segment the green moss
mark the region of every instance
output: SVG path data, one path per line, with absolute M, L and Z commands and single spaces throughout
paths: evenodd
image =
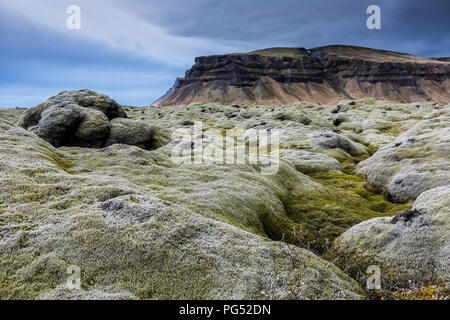
M 394 124 L 394 125 L 384 128 L 378 130 L 380 133 L 394 135 L 392 136 L 397 136 L 404 132 L 404 131 L 402 128 L 402 124 Z
M 0 255 L 0 299 L 36 299 L 40 293 L 52 289 L 64 281 L 65 270 L 64 265 L 61 261 L 57 261 L 50 259 L 44 259 L 38 263 L 34 262 L 38 257 L 34 254 L 23 250 L 17 250 L 13 253 L 4 253 Z
M 141 299 L 180 299 L 188 297 L 195 299 L 206 299 L 210 298 L 207 293 L 211 288 L 211 278 L 216 268 L 212 258 L 200 252 L 191 255 L 187 253 L 194 248 L 190 246 L 189 240 L 197 230 L 191 225 L 186 225 L 178 234 L 179 240 L 170 233 L 164 247 L 149 240 L 145 233 L 136 233 L 133 227 L 120 227 L 112 229 L 106 226 L 94 216 L 88 216 L 82 218 L 76 227 L 71 230 L 72 241 L 67 244 L 67 259 L 82 269 L 82 283 L 86 288 L 99 283 L 108 283 L 134 293 Z M 146 229 L 149 235 L 153 233 L 155 226 L 149 225 Z M 185 246 L 185 250 L 179 248 Z
M 20 213 L 0 215 L 2 225 L 15 224 L 15 231 L 22 231 L 13 256 L 0 252 L 0 298 L 33 298 L 64 283 L 66 279 L 65 269 L 68 264 L 78 264 L 82 270 L 82 287 L 88 290 L 96 286 L 115 286 L 146 299 L 210 298 L 210 294 L 221 292 L 224 281 L 238 278 L 218 276 L 218 268 L 228 263 L 233 266 L 255 268 L 241 256 L 261 248 L 257 244 L 248 249 L 234 241 L 239 235 L 210 250 L 203 242 L 216 241 L 211 235 L 218 229 L 207 229 L 217 220 L 238 228 L 276 240 L 284 239 L 293 244 L 299 244 L 292 230 L 307 229 L 306 241 L 323 243 L 327 239 L 332 240 L 357 223 L 374 217 L 391 216 L 410 208 L 410 204 L 401 205 L 390 203 L 372 189 L 363 178 L 354 175 L 357 163 L 376 151 L 377 146 L 355 139 L 367 147 L 368 155 L 352 156 L 340 149 L 328 151 L 343 165 L 345 173 L 309 173 L 312 180 L 292 169 L 273 177 L 263 177 L 253 168 L 234 166 L 175 166 L 167 157 L 146 151 L 129 153 L 118 148 L 116 152 L 95 151 L 81 148 L 61 148 L 56 150 L 38 142 L 38 157 L 46 159 L 62 170 L 73 175 L 67 175 L 53 167 L 41 169 L 22 169 L 11 185 L 3 189 L 6 196 L 0 199 L 1 206 Z M 26 251 L 32 249 L 26 231 L 42 225 L 42 218 L 65 221 L 70 228 L 67 233 L 59 234 L 49 241 L 48 251 L 44 248 L 32 255 Z M 129 214 L 151 208 L 151 212 L 143 223 L 127 222 L 126 211 L 114 212 L 103 212 L 98 202 L 129 194 L 136 193 L 127 203 L 137 206 Z M 140 200 L 137 194 L 151 196 L 172 201 L 168 206 L 174 211 L 167 215 L 152 206 L 137 207 Z M 207 125 L 213 125 L 220 117 L 209 111 L 201 114 Z M 168 116 L 162 126 L 173 125 L 186 115 L 173 115 L 166 111 Z M 58 255 L 56 262 L 39 262 L 46 253 Z M 155 119 L 159 109 L 146 109 L 148 118 Z M 305 259 L 307 265 L 317 266 L 317 257 Z M 293 139 L 289 147 L 298 149 L 302 144 Z M 399 159 L 412 157 L 407 151 L 396 155 Z M 132 115 L 139 116 L 142 109 L 129 108 Z M 258 241 L 275 246 L 280 244 L 255 237 Z M 281 266 L 290 265 L 291 260 L 282 260 Z M 397 134 L 394 127 L 384 131 Z M 321 270 L 331 270 L 334 266 L 328 265 Z M 238 252 L 234 256 L 225 250 Z M 321 274 L 325 283 L 328 276 Z M 225 232 L 234 232 L 234 227 Z M 415 158 L 421 162 L 421 155 Z
M 67 193 L 67 189 L 64 187 L 56 185 L 29 185 L 25 184 L 23 185 L 19 185 L 14 188 L 15 191 L 22 195 L 22 199 L 25 203 L 36 202 L 43 204 L 49 202 L 50 200 L 57 199 Z
M 97 200 L 98 201 L 102 202 L 124 195 L 130 194 L 132 192 L 121 189 L 123 188 L 113 187 L 100 187 L 98 188 L 92 188 L 92 190 Z
M 432 150 L 430 146 L 418 146 L 420 147 L 416 147 L 407 149 L 398 149 L 393 153 L 389 156 L 394 161 L 401 161 L 405 159 L 417 159 L 426 158 L 428 161 L 431 158 L 429 153 L 433 151 Z
M 307 241 L 313 241 L 317 238 L 322 243 L 327 239 L 331 241 L 352 226 L 370 218 L 385 216 L 391 216 L 403 211 L 411 208 L 411 204 L 396 204 L 389 202 L 381 195 L 375 193 L 362 177 L 342 173 L 332 172 L 327 173 L 320 173 L 312 176 L 313 180 L 319 183 L 327 189 L 325 190 L 310 190 L 303 192 L 297 192 L 295 189 L 291 191 L 286 203 L 286 210 L 290 220 L 308 230 Z
M 72 173 L 71 169 L 74 167 L 74 163 L 68 159 L 65 155 L 59 152 L 50 150 L 46 148 L 39 148 L 39 152 L 41 153 L 43 158 L 54 164 L 60 168 L 61 169 L 68 173 Z
M 375 153 L 380 147 L 379 145 L 371 144 L 370 143 L 367 147 L 367 150 L 369 154 L 370 155 L 376 154 Z

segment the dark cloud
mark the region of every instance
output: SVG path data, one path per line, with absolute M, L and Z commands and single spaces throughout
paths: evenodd
M 416 55 L 433 56 L 450 55 L 450 0 L 395 0 L 327 0 L 323 1 L 299 0 L 280 0 L 276 1 L 256 0 L 230 0 L 226 1 L 206 0 L 191 1 L 173 0 L 155 5 L 157 10 L 151 5 L 141 5 L 140 11 L 143 16 L 156 22 L 176 34 L 188 36 L 198 36 L 229 41 L 245 41 L 253 48 L 268 47 L 280 45 L 311 47 L 337 43 L 367 46 L 398 51 L 405 51 Z M 367 29 L 365 23 L 367 18 L 366 9 L 371 3 L 381 6 L 382 20 L 382 29 L 374 31 Z

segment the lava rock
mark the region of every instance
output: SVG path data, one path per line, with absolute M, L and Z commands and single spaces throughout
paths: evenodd
M 110 127 L 109 120 L 119 117 L 126 118 L 127 116 L 123 108 L 113 100 L 106 96 L 89 90 L 63 91 L 57 95 L 38 105 L 27 110 L 23 116 L 19 121 L 20 126 L 33 132 L 43 139 L 57 147 L 64 146 L 101 147 L 109 134 Z
M 109 136 L 104 146 L 107 146 L 118 143 L 138 146 L 146 150 L 156 149 L 170 142 L 171 138 L 171 135 L 169 131 L 160 127 L 151 125 L 144 121 L 119 118 L 111 120 L 110 124 L 111 128 Z
M 49 142 L 55 147 L 66 146 L 72 146 L 100 148 L 116 143 L 135 145 L 145 149 L 151 149 L 160 147 L 170 142 L 170 133 L 165 129 L 154 127 L 146 122 L 128 119 L 124 108 L 108 97 L 89 90 L 70 91 L 64 91 L 42 103 L 27 110 L 18 123 L 22 127 L 37 134 L 41 138 Z
M 391 221 L 392 224 L 394 224 L 400 221 L 407 222 L 412 220 L 412 219 L 420 214 L 416 209 L 412 209 L 414 210 L 407 210 L 395 216 Z

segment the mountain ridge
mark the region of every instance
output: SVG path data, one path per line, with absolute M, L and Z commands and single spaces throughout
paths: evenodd
M 427 58 L 417 57 L 406 53 L 352 46 L 333 45 L 307 49 L 299 47 L 289 48 L 279 47 L 257 50 L 246 53 L 237 53 L 196 57 L 195 63 L 183 78 L 178 78 L 172 88 L 152 105 L 184 105 L 194 102 L 218 102 L 224 104 L 244 103 L 277 105 L 305 101 L 329 105 L 337 103 L 344 99 L 356 99 L 368 97 L 406 103 L 420 101 L 432 101 L 440 103 L 450 103 L 450 61 L 446 58 Z

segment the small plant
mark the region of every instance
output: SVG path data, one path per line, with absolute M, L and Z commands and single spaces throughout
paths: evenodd
M 367 276 L 366 272 L 367 266 L 355 261 L 352 257 L 350 249 L 329 241 L 326 237 L 324 241 L 319 241 L 322 230 L 314 231 L 301 228 L 297 229 L 293 228 L 292 235 L 296 241 L 297 246 L 305 248 L 321 258 L 339 267 L 346 274 L 358 282 L 365 291 L 367 300 L 450 300 L 450 289 L 447 283 L 439 277 L 437 272 L 441 267 L 437 261 L 431 261 L 425 265 L 421 264 L 417 264 L 413 272 L 400 272 L 395 274 L 382 275 L 381 284 L 382 289 L 376 290 L 370 290 L 366 288 Z M 268 293 L 264 292 L 262 293 L 265 298 L 274 299 L 283 292 L 291 299 L 307 299 L 308 291 L 311 285 L 308 286 L 308 280 L 301 282 L 294 288 L 286 286 L 286 275 L 281 279 L 272 278 L 271 287 Z M 294 269 L 301 268 L 308 268 L 307 264 L 300 256 L 294 245 L 286 243 L 284 235 L 280 241 L 285 244 L 284 251 L 289 258 Z M 340 290 L 336 290 L 335 294 L 331 299 L 345 298 Z
M 396 277 L 394 281 L 389 282 L 385 281 L 382 290 L 377 290 L 368 294 L 369 298 L 379 300 L 450 300 L 450 289 L 447 283 L 439 277 L 437 272 L 441 267 L 439 263 L 435 261 L 431 261 L 424 265 L 418 263 L 412 273 L 404 273 Z

